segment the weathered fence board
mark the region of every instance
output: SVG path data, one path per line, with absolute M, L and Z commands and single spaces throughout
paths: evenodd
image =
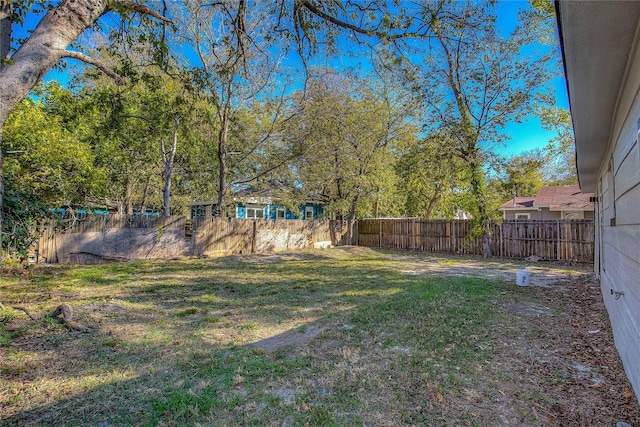
M 594 254 L 594 224 L 592 220 L 514 220 L 491 225 L 490 229 L 492 237 L 491 248 L 494 255 L 510 258 L 523 258 L 535 255 L 547 260 L 569 260 L 579 262 L 592 263 Z M 465 220 L 427 220 L 412 218 L 401 219 L 367 219 L 358 222 L 358 242 L 360 246 L 406 249 L 422 251 L 464 254 L 482 254 L 482 239 L 478 236 L 472 236 L 473 223 Z
M 207 255 L 225 253 L 236 253 L 240 254 L 273 252 L 299 249 L 312 248 L 315 244 L 323 242 L 328 246 L 332 241 L 332 233 L 329 221 L 287 220 L 252 220 L 216 218 L 203 218 L 194 221 L 193 244 L 195 255 Z
M 197 256 L 217 254 L 245 254 L 253 252 L 254 221 L 240 220 L 228 220 L 224 218 L 208 217 L 197 217 L 192 224 L 193 230 L 193 253 Z
M 326 246 L 338 243 L 341 239 L 342 224 L 333 221 L 271 220 L 254 220 L 197 217 L 189 225 L 184 217 L 145 217 L 121 215 L 91 216 L 67 218 L 62 221 L 44 223 L 38 249 L 39 262 L 56 263 L 74 263 L 97 262 L 110 259 L 172 259 L 191 255 L 236 254 L 261 253 L 310 248 L 315 245 Z M 191 231 L 188 237 L 186 233 L 187 228 Z

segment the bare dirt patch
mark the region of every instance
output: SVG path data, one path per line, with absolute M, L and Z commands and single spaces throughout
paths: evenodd
M 542 262 L 532 263 L 523 261 L 494 258 L 485 261 L 479 256 L 462 256 L 444 255 L 430 256 L 418 254 L 408 254 L 406 255 L 390 255 L 391 259 L 398 261 L 401 272 L 414 275 L 431 274 L 453 277 L 475 277 L 511 283 L 515 283 L 517 270 L 528 270 L 531 276 L 530 286 L 549 287 L 559 287 L 564 282 L 573 278 L 593 275 L 590 266 L 573 266 L 550 262 Z

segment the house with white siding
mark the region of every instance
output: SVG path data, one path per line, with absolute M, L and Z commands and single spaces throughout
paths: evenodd
M 555 5 L 576 143 L 576 160 L 581 191 L 596 193 L 596 249 L 594 267 L 596 275 L 600 278 L 602 292 L 612 325 L 615 343 L 624 365 L 627 375 L 634 387 L 636 396 L 640 396 L 640 153 L 638 142 L 640 125 L 640 1 L 557 1 Z
M 582 193 L 578 185 L 568 185 L 566 186 L 546 186 L 541 188 L 535 197 L 516 197 L 505 203 L 499 208 L 503 213 L 503 219 L 508 220 L 548 220 L 571 219 L 594 219 L 594 193 Z

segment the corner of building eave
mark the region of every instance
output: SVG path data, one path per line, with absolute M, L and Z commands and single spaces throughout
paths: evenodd
M 556 18 L 556 24 L 558 41 L 562 60 L 562 64 L 565 87 L 568 101 L 570 117 L 571 117 L 571 130 L 574 140 L 574 157 L 576 170 L 576 174 L 578 178 L 578 184 L 582 190 L 580 175 L 580 171 L 578 167 L 578 154 L 577 139 L 575 133 L 575 125 L 571 105 L 571 93 L 569 89 L 569 83 L 566 62 L 565 46 L 564 42 L 561 9 L 561 0 L 554 0 L 554 7 Z

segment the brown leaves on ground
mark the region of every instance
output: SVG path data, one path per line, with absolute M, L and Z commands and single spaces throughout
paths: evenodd
M 539 295 L 547 306 L 559 308 L 562 314 L 556 315 L 555 319 L 544 316 L 532 316 L 527 319 L 531 324 L 532 331 L 538 330 L 536 339 L 528 343 L 540 347 L 527 355 L 523 354 L 516 355 L 521 361 L 528 362 L 509 374 L 527 378 L 532 382 L 537 381 L 540 394 L 545 396 L 545 401 L 555 403 L 548 405 L 531 399 L 531 413 L 536 421 L 535 425 L 590 426 L 614 425 L 621 420 L 635 426 L 640 422 L 640 408 L 628 381 L 614 343 L 608 314 L 602 300 L 600 286 L 596 281 L 583 278 L 563 283 L 564 290 L 538 290 Z

